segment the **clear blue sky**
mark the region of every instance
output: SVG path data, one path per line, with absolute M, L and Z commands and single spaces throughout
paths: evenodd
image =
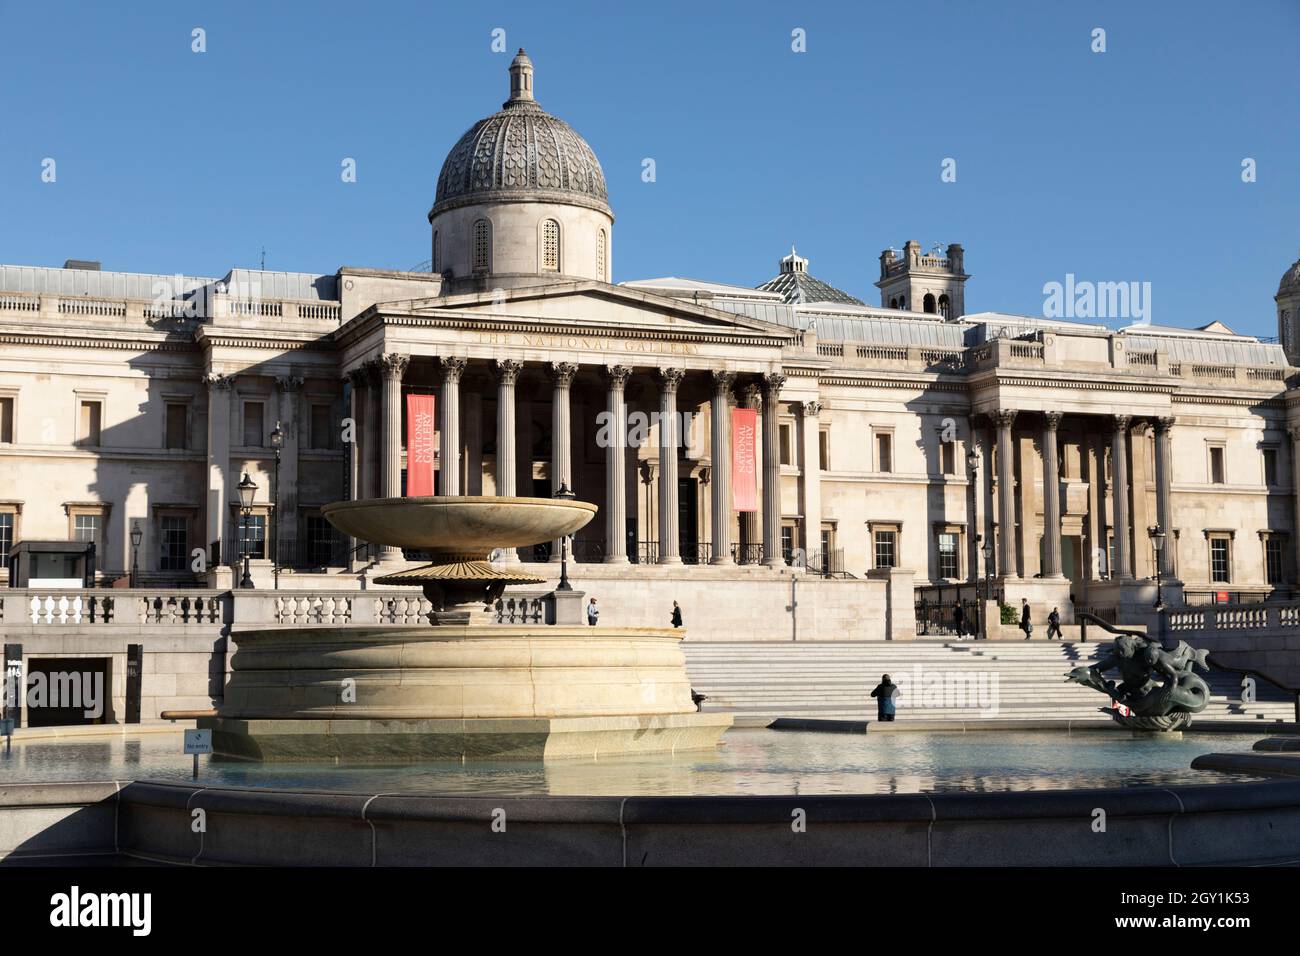
M 327 273 L 344 264 L 408 269 L 429 256 L 427 214 L 443 157 L 463 131 L 506 99 L 509 55 L 524 45 L 537 66 L 537 99 L 588 138 L 603 164 L 615 213 L 614 280 L 677 274 L 754 286 L 770 277 L 793 240 L 815 275 L 875 303 L 880 249 L 906 241 L 963 243 L 970 274 L 966 308 L 1040 314 L 1045 281 L 1151 281 L 1154 322 L 1191 326 L 1221 318 L 1239 331 L 1275 335 L 1273 295 L 1280 275 L 1300 254 L 1300 0 L 1050 3 L 1034 0 L 802 3 L 446 3 L 41 2 L 1 0 L 0 262 L 59 266 L 68 257 L 99 259 L 112 270 L 220 275 L 233 266 L 255 266 L 265 245 L 268 268 Z M 357 159 L 358 183 L 340 181 L 342 158 Z M 957 183 L 939 181 L 943 158 L 957 159 Z M 1092 28 L 1107 30 L 1107 53 L 1090 52 Z M 1244 157 L 1258 161 L 1258 182 L 1240 181 Z M 44 157 L 57 160 L 57 183 L 39 180 Z M 194 27 L 206 29 L 207 53 L 190 52 Z M 490 51 L 494 28 L 505 29 L 509 53 Z M 807 53 L 790 51 L 794 28 L 807 30 Z M 641 182 L 644 157 L 657 161 L 657 183 Z

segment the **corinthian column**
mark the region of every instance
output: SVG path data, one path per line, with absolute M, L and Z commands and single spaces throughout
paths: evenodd
M 401 497 L 401 468 L 402 464 L 401 423 L 402 379 L 410 360 L 410 355 L 391 353 L 380 358 L 380 368 L 384 390 L 382 462 L 383 466 L 383 496 L 391 498 Z M 381 549 L 380 560 L 386 562 L 399 562 L 402 558 L 401 548 L 385 544 Z
M 497 429 L 496 488 L 498 496 L 513 497 L 517 495 L 517 473 L 516 452 L 517 446 L 516 423 L 516 383 L 523 364 L 510 358 L 496 361 L 495 366 L 498 373 L 497 412 Z M 505 563 L 516 564 L 520 561 L 517 549 L 505 549 Z
M 575 493 L 572 477 L 571 450 L 571 421 L 570 402 L 572 381 L 578 367 L 575 363 L 557 362 L 550 365 L 554 380 L 552 411 L 552 487 L 553 493 L 564 487 Z M 558 538 L 552 545 L 551 561 L 558 563 L 562 560 L 561 543 Z
M 1016 523 L 1014 496 L 1014 479 L 1012 437 L 1012 427 L 1017 414 L 1015 410 L 1001 409 L 992 413 L 997 429 L 998 507 L 998 572 L 1000 577 L 1018 577 L 1014 556 Z
M 677 390 L 685 372 L 678 368 L 661 368 L 659 439 L 660 443 L 659 492 L 659 564 L 680 564 L 679 542 L 678 461 L 680 439 L 677 411 Z
M 781 509 L 778 410 L 780 390 L 786 379 L 782 373 L 771 373 L 763 376 L 764 401 L 763 406 L 763 525 L 764 565 L 774 568 L 784 566 L 785 561 L 780 548 Z
M 1044 414 L 1042 438 L 1044 502 L 1044 551 L 1042 573 L 1044 578 L 1062 579 L 1061 541 L 1060 486 L 1057 439 L 1057 430 L 1063 415 L 1059 412 L 1048 412 Z
M 608 421 L 606 452 L 606 564 L 628 564 L 626 549 L 626 453 L 627 421 L 625 387 L 632 371 L 629 366 L 612 365 L 605 368 L 608 385 Z
M 805 559 L 811 563 L 814 556 L 821 548 L 821 516 L 822 512 L 820 488 L 820 433 L 819 416 L 824 404 L 818 401 L 804 401 L 802 405 L 803 416 L 802 423 L 803 446 L 801 467 L 803 483 L 804 539 Z M 828 554 L 822 560 L 829 561 Z
M 229 565 L 235 560 L 234 540 L 226 541 L 225 530 L 230 517 L 229 499 L 233 476 L 230 472 L 230 432 L 232 393 L 235 376 L 210 373 L 203 378 L 208 389 L 207 484 L 205 548 L 215 542 L 220 550 L 220 559 Z M 217 556 L 209 553 L 209 560 L 215 564 Z
M 1130 518 L 1127 463 L 1128 429 L 1131 417 L 1120 415 L 1113 418 L 1112 455 L 1112 504 L 1114 519 L 1114 532 L 1116 543 L 1116 562 L 1115 577 L 1122 579 L 1133 578 L 1130 539 Z
M 363 497 L 368 499 L 382 497 L 382 437 L 383 433 L 382 418 L 382 361 L 373 358 L 362 366 L 367 376 L 366 405 L 364 432 L 361 437 Z
M 458 496 L 462 493 L 460 485 L 460 417 L 459 384 L 466 365 L 466 359 L 457 357 L 444 357 L 441 361 L 443 374 L 441 404 L 440 469 L 442 480 L 441 494 L 448 496 Z
M 1169 416 L 1155 419 L 1155 456 L 1157 511 L 1157 522 L 1166 535 L 1165 544 L 1158 552 L 1157 558 L 1161 577 L 1173 578 L 1174 532 L 1172 510 L 1172 428 L 1175 420 Z
M 716 369 L 713 373 L 714 389 L 711 406 L 711 441 L 712 487 L 711 516 L 712 552 L 711 565 L 729 565 L 733 563 L 729 541 L 732 500 L 731 468 L 732 464 L 731 435 L 730 391 L 736 374 Z

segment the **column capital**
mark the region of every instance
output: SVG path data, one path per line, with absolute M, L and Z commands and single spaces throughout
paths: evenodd
M 761 387 L 755 382 L 751 382 L 742 389 L 742 396 L 746 408 L 756 410 L 760 410 L 763 402 L 763 395 Z
M 410 362 L 409 354 L 389 353 L 378 358 L 378 367 L 381 375 L 387 379 L 401 379 Z
M 818 417 L 825 404 L 820 401 L 806 401 L 802 403 L 802 409 L 804 417 L 813 418 Z
M 291 393 L 299 391 L 305 382 L 304 378 L 300 376 L 283 376 L 275 378 L 275 383 L 278 390 L 287 393 Z
M 1294 424 L 1287 427 L 1288 434 L 1292 440 L 1300 441 L 1300 424 Z
M 1116 431 L 1122 431 L 1127 429 L 1132 420 L 1132 416 L 1126 415 L 1113 415 L 1113 425 Z
M 343 378 L 355 388 L 364 387 L 368 382 L 370 378 L 370 371 L 364 363 L 344 373 Z
M 511 359 L 500 359 L 494 361 L 494 366 L 501 384 L 508 385 L 515 385 L 524 363 Z
M 1057 411 L 1044 412 L 1043 418 L 1044 424 L 1047 430 L 1054 432 L 1058 429 L 1060 423 L 1065 413 Z
M 989 417 L 998 428 L 1011 427 L 1017 417 L 1018 411 L 1014 409 L 997 409 L 989 413 Z
M 1153 420 L 1154 426 L 1157 434 L 1162 434 L 1171 430 L 1175 423 L 1175 418 L 1171 416 L 1158 417 Z
M 736 373 L 726 370 L 716 369 L 711 372 L 715 390 L 720 393 L 729 392 L 733 385 L 736 379 Z
M 565 389 L 569 388 L 578 369 L 578 364 L 569 362 L 550 362 L 549 367 L 557 387 Z
M 235 386 L 237 376 L 233 374 L 208 373 L 204 377 L 204 383 L 209 389 L 220 390 L 229 390 Z
M 675 392 L 680 384 L 684 376 L 684 369 L 673 367 L 659 367 L 658 372 L 662 389 L 667 392 Z
M 763 384 L 764 390 L 769 401 L 775 402 L 780 390 L 786 382 L 786 376 L 780 371 L 763 374 Z
M 605 365 L 604 372 L 608 384 L 612 389 L 621 390 L 625 387 L 632 373 L 632 366 L 617 365 Z
M 467 360 L 463 357 L 445 356 L 440 359 L 444 383 L 455 384 L 459 383 L 467 364 Z

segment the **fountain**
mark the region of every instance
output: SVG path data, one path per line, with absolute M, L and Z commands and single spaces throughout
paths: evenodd
M 492 606 L 508 584 L 543 583 L 543 578 L 492 565 L 487 559 L 493 549 L 525 547 L 573 533 L 591 521 L 597 506 L 572 500 L 506 497 L 412 497 L 341 502 L 324 507 L 325 517 L 342 532 L 362 540 L 429 552 L 432 563 L 375 579 L 377 583 L 420 586 L 433 607 L 427 624 L 274 625 L 233 632 L 236 650 L 223 702 L 200 726 L 211 728 L 217 755 L 246 760 L 379 763 L 454 760 L 549 759 L 713 748 L 732 723 L 732 715 L 695 712 L 680 644 L 680 629 L 498 623 Z

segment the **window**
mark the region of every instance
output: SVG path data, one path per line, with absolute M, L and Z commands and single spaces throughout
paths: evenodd
M 335 530 L 321 514 L 306 515 L 306 527 L 308 552 L 307 556 L 309 565 L 313 567 L 326 567 L 334 563 L 337 539 Z
M 1266 581 L 1270 584 L 1279 584 L 1284 583 L 1284 562 L 1283 539 L 1275 535 L 1271 535 L 1265 538 L 1265 561 Z
M 182 516 L 163 516 L 160 523 L 160 571 L 186 571 L 188 555 L 188 520 Z
M 598 230 L 597 243 L 597 260 L 596 265 L 597 277 L 602 281 L 609 281 L 607 269 L 607 238 L 605 230 Z
M 939 312 L 945 319 L 950 318 L 950 303 L 949 298 L 945 293 L 939 296 Z
M 897 532 L 892 530 L 876 530 L 874 536 L 875 568 L 892 568 L 896 566 L 896 548 Z
M 543 222 L 542 231 L 542 271 L 551 272 L 560 272 L 560 228 L 558 222 L 552 219 L 548 219 Z
M 829 428 L 822 428 L 819 433 L 819 468 L 823 471 L 830 471 L 829 433 Z
M 1225 535 L 1211 535 L 1209 540 L 1210 580 L 1216 583 L 1228 583 L 1231 579 L 1231 565 L 1230 538 Z
M 314 449 L 329 449 L 331 445 L 331 410 L 329 404 L 311 404 L 310 447 Z
M 792 465 L 792 426 L 788 423 L 781 423 L 779 426 L 779 463 L 782 465 Z
M 188 407 L 182 403 L 167 403 L 166 408 L 166 420 L 165 447 L 169 449 L 186 449 L 188 445 L 188 427 L 187 423 Z
M 266 514 L 254 514 L 246 516 L 238 514 L 238 557 L 242 559 L 246 556 L 256 559 L 263 559 L 266 555 Z
M 101 412 L 102 404 L 98 401 L 80 401 L 77 441 L 80 445 L 95 446 L 100 445 L 101 437 Z
M 945 441 L 940 444 L 941 452 L 941 466 L 942 474 L 947 475 L 954 475 L 956 472 L 956 465 L 955 442 L 951 441 Z
M 1264 473 L 1264 481 L 1267 486 L 1276 486 L 1278 483 L 1278 453 L 1276 448 L 1267 447 L 1262 450 Z
M 473 228 L 472 269 L 475 274 L 482 274 L 490 271 L 491 263 L 491 232 L 490 223 L 485 218 L 475 221 Z
M 887 433 L 876 433 L 877 472 L 888 473 L 893 472 L 892 463 L 892 435 Z
M 431 272 L 436 275 L 441 273 L 440 244 L 439 237 L 439 233 L 436 229 L 433 233 L 432 242 Z
M 103 520 L 100 514 L 77 514 L 73 516 L 74 522 L 74 541 L 93 542 L 95 549 L 95 560 L 94 565 L 97 570 L 102 566 L 103 540 L 102 535 Z
M 939 532 L 938 539 L 939 578 L 955 579 L 959 577 L 958 546 L 958 534 L 950 532 Z
M 791 563 L 793 552 L 795 527 L 788 525 L 782 525 L 781 530 L 781 552 L 783 560 L 787 564 Z
M 248 447 L 262 447 L 264 439 L 263 414 L 264 407 L 262 402 L 245 402 L 243 408 L 243 446 Z
M 0 397 L 0 443 L 9 444 L 14 443 L 14 397 Z
M 923 311 L 926 313 L 932 314 L 936 313 L 936 300 L 933 294 L 927 293 L 923 299 Z
M 1214 484 L 1225 484 L 1224 457 L 1224 448 L 1216 446 L 1209 449 L 1210 459 L 1210 481 Z
M 9 553 L 14 544 L 15 527 L 14 522 L 15 516 L 13 512 L 0 512 L 0 568 L 7 568 Z M 7 583 L 6 577 L 0 583 Z

